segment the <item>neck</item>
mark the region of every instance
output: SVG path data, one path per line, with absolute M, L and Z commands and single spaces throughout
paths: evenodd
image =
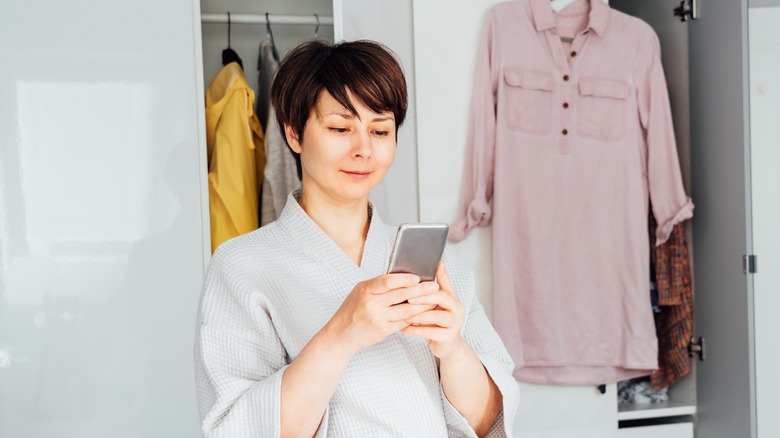
M 298 201 L 300 206 L 307 214 L 356 264 L 360 264 L 363 249 L 369 228 L 368 211 L 368 198 L 350 202 L 341 202 L 313 194 L 304 188 Z

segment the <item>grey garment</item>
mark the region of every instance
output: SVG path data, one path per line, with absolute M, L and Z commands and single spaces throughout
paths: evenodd
M 301 182 L 298 176 L 296 162 L 292 152 L 282 137 L 274 112 L 271 108 L 265 138 L 265 147 L 266 165 L 264 171 L 260 208 L 260 225 L 262 226 L 274 221 L 280 216 L 290 193 L 301 188 Z
M 279 66 L 279 60 L 273 45 L 273 43 L 269 38 L 261 42 L 259 48 L 259 54 L 257 67 L 258 73 L 258 87 L 256 99 L 256 113 L 261 124 L 264 132 L 267 132 L 267 128 L 271 103 L 270 98 L 270 90 L 276 71 Z
M 281 217 L 272 224 L 230 240 L 219 247 L 211 260 L 202 293 L 195 346 L 195 365 L 198 401 L 203 435 L 208 438 L 274 437 L 280 435 L 281 381 L 285 369 L 335 313 L 357 283 L 384 274 L 397 229 L 382 223 L 377 212 L 373 211 L 360 266 L 356 265 L 311 219 L 297 203 L 297 192 L 290 196 Z M 473 430 L 446 398 L 439 379 L 438 361 L 424 340 L 397 332 L 378 343 L 361 351 L 352 358 L 327 406 L 316 436 L 332 438 L 345 437 L 430 438 L 477 437 Z M 444 260 L 456 294 L 467 311 L 462 336 L 476 353 L 503 396 L 502 410 L 488 437 L 512 437 L 513 422 L 519 405 L 519 387 L 512 375 L 513 363 L 476 297 L 474 276 L 470 268 L 445 251 Z

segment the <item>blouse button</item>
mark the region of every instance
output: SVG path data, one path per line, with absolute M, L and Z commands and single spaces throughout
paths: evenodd
M 568 81 L 569 79 L 569 75 L 564 75 L 563 78 L 564 81 Z
M 564 102 L 563 104 L 563 108 L 566 109 L 569 107 L 569 103 L 568 102 Z
M 568 134 L 568 130 L 567 129 L 563 129 L 562 132 L 563 135 L 567 135 Z

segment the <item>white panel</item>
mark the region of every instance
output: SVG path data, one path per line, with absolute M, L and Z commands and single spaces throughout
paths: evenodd
M 680 423 L 678 424 L 671 424 L 620 429 L 617 436 L 619 438 L 657 438 L 661 437 L 666 438 L 694 438 L 693 423 Z
M 33 2 L 3 2 L 0 6 L 0 282 L 0 437 L 151 437 L 198 436 L 198 425 L 191 350 L 206 249 L 202 204 L 205 194 L 198 108 L 202 105 L 195 15 L 199 11 L 190 0 L 110 2 L 40 0 Z
M 417 107 L 417 136 L 419 168 L 420 216 L 422 221 L 442 221 L 451 223 L 457 218 L 460 183 L 462 174 L 469 109 L 478 44 L 486 10 L 502 0 L 461 0 L 441 1 L 414 1 L 415 72 Z M 602 396 L 594 387 L 558 387 L 520 383 L 521 402 L 516 421 L 515 436 L 555 438 L 581 437 L 606 438 L 613 436 L 617 429 L 616 385 L 608 385 L 608 392 Z M 491 228 L 476 228 L 467 240 L 449 247 L 475 269 L 479 298 L 488 313 L 492 315 Z
M 777 395 L 780 391 L 780 345 L 777 341 L 777 335 L 780 331 L 780 321 L 777 317 L 777 311 L 780 307 L 780 232 L 780 130 L 778 123 L 780 119 L 780 37 L 777 33 L 777 24 L 780 20 L 780 7 L 749 9 L 750 73 L 750 131 L 753 222 L 753 250 L 758 256 L 758 271 L 754 276 L 754 319 L 756 350 L 756 384 L 757 434 L 758 438 L 780 437 L 780 419 L 778 412 Z
M 335 37 L 339 40 L 371 39 L 383 43 L 396 53 L 405 72 L 408 89 L 409 104 L 406 119 L 398 134 L 397 149 L 394 163 L 383 182 L 372 191 L 371 198 L 386 223 L 395 225 L 405 222 L 415 222 L 419 220 L 418 205 L 415 77 L 412 25 L 412 0 L 394 1 L 391 8 L 386 0 L 335 0 L 334 7 Z

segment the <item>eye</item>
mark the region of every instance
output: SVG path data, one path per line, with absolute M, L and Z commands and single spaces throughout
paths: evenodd
M 350 130 L 348 128 L 336 127 L 332 127 L 328 128 L 331 132 L 339 133 L 346 133 Z
M 388 136 L 389 135 L 389 131 L 381 130 L 375 130 L 374 132 L 377 136 L 384 137 Z

